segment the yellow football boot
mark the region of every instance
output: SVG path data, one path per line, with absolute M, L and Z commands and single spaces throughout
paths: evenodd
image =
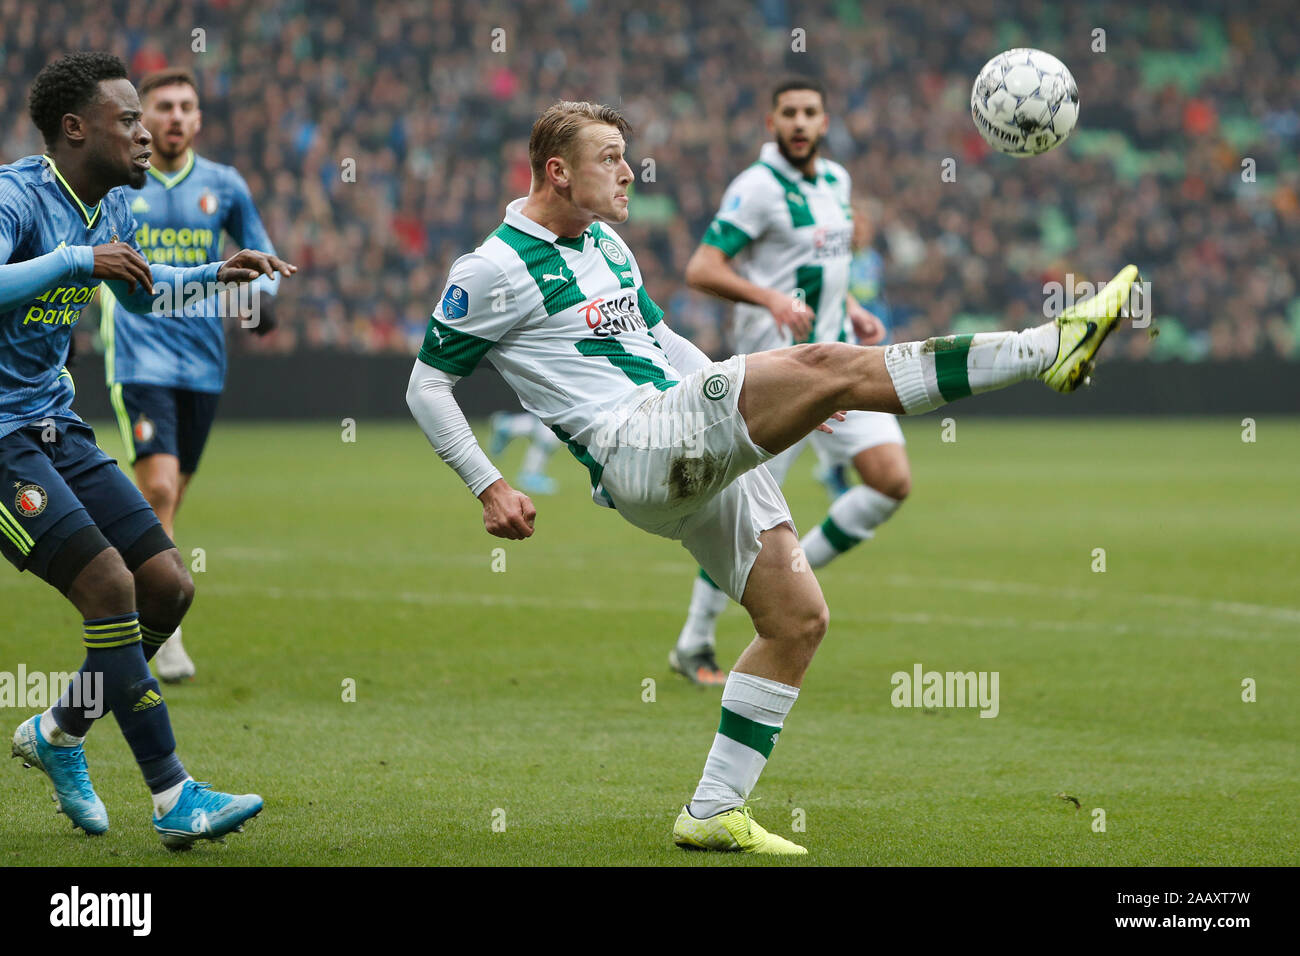
M 1109 334 L 1128 314 L 1133 285 L 1141 280 L 1136 266 L 1128 265 L 1093 297 L 1066 310 L 1055 320 L 1060 336 L 1057 357 L 1049 369 L 1039 376 L 1048 386 L 1062 393 L 1072 392 L 1081 385 L 1088 384 L 1095 364 L 1093 360 L 1099 348 Z
M 706 850 L 781 855 L 806 855 L 808 850 L 780 836 L 770 833 L 753 820 L 749 806 L 743 806 L 702 819 L 696 819 L 684 806 L 676 821 L 673 830 L 673 839 L 677 846 L 690 850 Z

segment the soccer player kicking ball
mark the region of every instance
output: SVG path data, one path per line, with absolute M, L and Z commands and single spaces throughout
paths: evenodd
M 96 445 L 94 434 L 71 409 L 74 390 L 65 362 L 73 327 L 103 279 L 120 302 L 143 315 L 155 310 L 154 284 L 241 282 L 297 269 L 272 256 L 247 249 L 224 261 L 187 269 L 147 264 L 133 238 L 138 230 L 122 185 L 142 186 L 148 172 L 151 136 L 141 123 L 141 105 L 121 60 L 105 53 L 73 53 L 42 69 L 30 91 L 30 114 L 46 142 L 47 153 L 0 167 L 0 493 L 0 552 L 20 570 L 29 570 L 64 594 L 84 617 L 85 662 L 58 704 L 20 724 L 13 737 L 13 755 L 48 774 L 60 810 L 89 835 L 108 830 L 107 813 L 90 780 L 82 742 L 104 707 L 112 711 L 153 795 L 153 825 L 168 849 L 187 849 L 198 839 L 219 839 L 262 809 L 261 797 L 216 792 L 189 777 L 177 756 L 168 711 L 146 663 L 158 644 L 142 644 L 141 631 L 167 636 L 179 625 L 195 589 L 176 548 L 135 486 Z
M 435 450 L 480 499 L 487 532 L 520 540 L 533 534 L 536 511 L 527 496 L 509 487 L 478 446 L 451 390 L 485 355 L 515 391 L 523 407 L 545 421 L 588 469 L 595 499 L 646 531 L 682 542 L 711 578 L 751 615 L 756 635 L 730 672 L 723 692 L 721 720 L 695 794 L 676 819 L 672 839 L 684 848 L 781 854 L 807 851 L 757 825 L 745 804 L 777 740 L 829 618 L 816 577 L 802 560 L 788 508 L 765 463 L 846 409 L 905 414 L 923 413 L 955 399 L 1037 377 L 1059 391 L 1072 391 L 1085 379 L 1099 345 L 1117 324 L 1138 271 L 1129 265 L 1094 298 L 1049 323 L 1025 331 L 956 336 L 878 348 L 834 342 L 799 345 L 713 362 L 668 327 L 662 312 L 646 292 L 635 257 L 607 223 L 626 221 L 631 169 L 623 156 L 628 126 L 616 109 L 587 103 L 560 102 L 537 119 L 530 136 L 531 191 L 508 205 L 505 220 L 476 250 L 454 262 L 408 384 L 407 403 Z
M 105 344 L 105 368 L 111 401 L 136 482 L 169 537 L 175 539 L 174 519 L 203 453 L 224 383 L 226 359 L 222 298 L 209 299 L 186 308 L 184 315 L 138 314 L 116 300 L 109 285 L 101 291 L 101 336 Z M 151 133 L 153 154 L 144 185 L 126 194 L 140 228 L 134 237 L 149 262 L 188 265 L 218 261 L 223 231 L 240 247 L 275 253 L 244 181 L 236 170 L 197 156 L 191 146 L 202 124 L 196 82 L 190 71 L 173 67 L 143 77 L 139 86 L 145 128 Z M 153 660 L 159 677 L 167 683 L 194 677 L 195 665 L 185 650 L 179 625 L 170 635 L 144 634 L 145 642 L 165 641 Z M 244 290 L 243 304 L 224 299 L 225 305 L 242 305 L 257 320 L 247 327 L 260 336 L 274 328 L 270 303 L 278 287 L 278 276 L 259 278 Z
M 800 343 L 853 342 L 871 346 L 885 336 L 882 324 L 848 294 L 854 225 L 849 175 L 843 167 L 817 155 L 829 122 L 821 86 L 808 78 L 790 77 L 776 85 L 765 124 L 775 140 L 762 146 L 758 160 L 729 184 L 717 215 L 687 266 L 686 280 L 694 287 L 736 302 L 733 333 L 739 354 L 757 353 Z M 869 537 L 898 510 L 910 489 L 910 469 L 901 430 L 893 414 L 855 409 L 829 434 L 815 431 L 766 463 L 779 485 L 809 440 L 830 467 L 852 464 L 863 481 L 836 498 L 824 520 L 799 542 L 812 569 L 820 568 Z M 715 620 L 726 607 L 727 595 L 702 569 L 694 581 L 687 619 L 668 658 L 671 668 L 699 685 L 721 685 L 727 678 L 715 660 Z

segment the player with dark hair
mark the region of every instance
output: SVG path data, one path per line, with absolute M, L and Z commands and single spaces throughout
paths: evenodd
M 20 570 L 29 570 L 64 594 L 84 618 L 85 661 L 72 685 L 54 706 L 20 724 L 13 737 L 13 755 L 48 774 L 61 811 L 90 835 L 108 830 L 107 811 L 91 785 L 82 742 L 104 707 L 112 711 L 153 795 L 153 824 L 166 847 L 180 849 L 227 834 L 262 809 L 260 796 L 219 793 L 189 777 L 177 756 L 168 712 L 146 660 L 183 619 L 195 588 L 173 543 L 136 487 L 96 445 L 93 433 L 71 408 L 75 388 L 65 366 L 72 329 L 104 280 L 118 299 L 146 315 L 158 308 L 154 287 L 249 282 L 263 275 L 291 275 L 297 268 L 265 253 L 245 249 L 225 261 L 184 269 L 147 263 L 133 239 L 138 228 L 122 185 L 141 186 L 148 174 L 151 136 L 141 123 L 141 105 L 121 60 L 106 53 L 72 53 L 46 66 L 31 85 L 29 111 L 46 144 L 46 153 L 0 167 L 0 493 L 0 552 Z
M 855 229 L 850 178 L 845 167 L 819 154 L 830 122 L 821 84 L 807 77 L 790 76 L 775 85 L 765 125 L 772 139 L 762 146 L 756 161 L 734 178 L 725 191 L 717 214 L 685 269 L 688 284 L 735 303 L 733 328 L 736 351 L 746 355 L 802 343 L 854 342 L 874 346 L 886 337 L 882 322 L 849 294 Z M 810 567 L 820 569 L 875 533 L 899 509 L 910 491 L 910 467 L 901 430 L 894 415 L 883 412 L 852 410 L 831 434 L 813 432 L 766 464 L 779 485 L 808 443 L 832 469 L 852 465 L 862 484 L 842 490 L 819 525 L 804 534 L 799 544 Z M 671 668 L 699 685 L 723 685 L 727 676 L 715 660 L 715 625 L 729 598 L 702 570 L 695 578 L 686 620 L 668 657 Z
M 110 398 L 136 482 L 169 537 L 175 538 L 174 518 L 200 461 L 224 384 L 226 354 L 223 316 L 233 312 L 254 334 L 264 335 L 274 327 L 271 304 L 279 279 L 263 277 L 245 288 L 241 303 L 230 295 L 188 304 L 183 315 L 139 314 L 118 301 L 107 285 L 101 293 L 101 336 L 105 345 L 105 369 Z M 139 226 L 134 239 L 149 262 L 180 266 L 218 261 L 223 231 L 241 247 L 275 253 L 244 180 L 234 168 L 197 156 L 191 145 L 202 124 L 197 84 L 190 70 L 170 67 L 145 76 L 139 83 L 144 125 L 152 137 L 153 155 L 144 186 L 126 195 Z M 153 663 L 161 680 L 173 683 L 193 676 L 196 670 L 182 643 L 179 625 L 158 651 Z

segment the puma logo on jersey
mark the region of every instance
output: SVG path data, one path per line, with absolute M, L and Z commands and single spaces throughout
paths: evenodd
M 542 277 L 544 281 L 558 281 L 565 282 L 569 281 L 562 275 L 559 275 L 547 273 L 544 273 Z

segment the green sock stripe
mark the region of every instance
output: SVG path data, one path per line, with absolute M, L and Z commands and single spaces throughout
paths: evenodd
M 862 539 L 851 536 L 836 524 L 828 514 L 820 526 L 823 534 L 831 545 L 838 551 L 842 553 L 847 551 L 859 543 Z
M 761 754 L 765 759 L 769 757 L 782 728 L 762 724 L 744 717 L 729 710 L 724 706 L 721 710 L 721 717 L 718 733 L 743 745 Z
M 103 623 L 91 624 L 83 624 L 83 629 L 88 633 L 103 633 L 111 631 L 127 629 L 139 627 L 138 620 L 133 615 L 132 619 L 111 621 Z
M 144 643 L 155 646 L 159 646 L 166 642 L 171 635 L 171 632 L 159 632 L 142 625 L 140 626 L 141 636 Z
M 85 628 L 85 635 L 87 639 L 106 639 L 124 637 L 134 634 L 139 636 L 139 626 L 135 623 L 127 625 L 116 625 L 110 628 Z
M 102 627 L 94 629 L 87 627 L 83 641 L 84 646 L 90 649 L 102 649 L 118 647 L 136 643 L 141 641 L 141 635 L 138 623 L 132 621 L 128 626 L 116 625 L 117 630 L 103 630 Z
M 949 402 L 971 395 L 967 366 L 968 353 L 974 334 L 966 334 L 936 339 L 934 355 L 935 361 L 937 384 L 943 398 Z
M 721 590 L 721 589 L 704 570 L 701 566 L 698 571 L 698 577 L 715 590 Z

